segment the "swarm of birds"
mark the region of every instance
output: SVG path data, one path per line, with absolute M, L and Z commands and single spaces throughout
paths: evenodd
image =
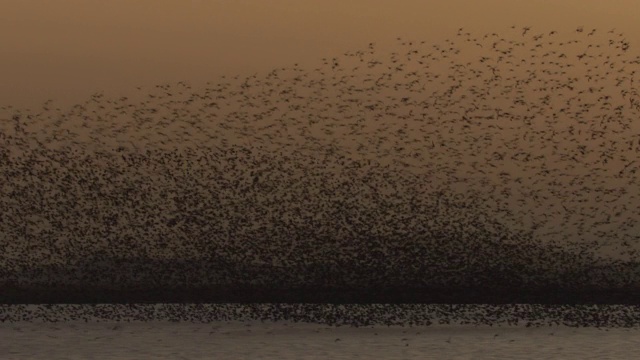
M 232 284 L 295 286 L 385 286 L 396 285 L 528 287 L 543 284 L 570 284 L 575 287 L 624 288 L 640 286 L 637 247 L 640 233 L 638 187 L 640 140 L 640 99 L 634 83 L 640 57 L 631 57 L 629 44 L 622 33 L 581 29 L 569 34 L 514 27 L 505 32 L 474 35 L 463 29 L 437 44 L 400 38 L 382 51 L 376 43 L 323 60 L 318 68 L 282 67 L 261 75 L 225 77 L 197 89 L 184 81 L 140 90 L 142 100 L 93 94 L 87 101 L 63 111 L 48 100 L 39 110 L 2 108 L 8 115 L 0 124 L 0 170 L 5 180 L 1 188 L 0 280 L 34 284 L 57 283 L 114 286 Z
M 469 325 L 545 327 L 562 325 L 572 327 L 614 327 L 637 328 L 638 309 L 630 306 L 610 305 L 595 306 L 585 305 L 570 305 L 548 306 L 540 304 L 505 304 L 501 305 L 483 304 L 372 304 L 266 303 L 246 303 L 188 304 L 164 303 L 160 304 L 97 304 L 90 306 L 75 304 L 20 305 L 9 306 L 0 304 L 0 322 L 66 322 L 70 321 L 101 322 L 161 321 L 200 322 L 241 321 L 254 320 L 267 321 L 300 322 L 353 327 L 384 326 L 401 326 L 405 327 L 456 324 Z

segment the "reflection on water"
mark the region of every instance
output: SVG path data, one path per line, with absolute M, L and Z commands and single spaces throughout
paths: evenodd
M 3 340 L 2 348 L 3 358 L 10 359 L 126 359 L 152 358 L 159 359 L 349 359 L 356 357 L 382 359 L 412 358 L 421 359 L 469 359 L 473 358 L 512 359 L 552 358 L 575 359 L 630 358 L 630 354 L 640 354 L 640 338 L 637 329 L 612 329 L 574 328 L 559 326 L 535 328 L 446 325 L 425 327 L 375 326 L 359 328 L 281 322 L 218 322 L 202 324 L 159 322 L 137 323 L 48 323 L 42 324 L 26 323 L 0 324 L 0 336 Z

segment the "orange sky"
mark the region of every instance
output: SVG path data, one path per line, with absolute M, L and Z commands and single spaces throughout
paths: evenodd
M 637 20 L 640 16 L 640 3 L 634 0 L 603 1 L 599 0 L 528 1 L 506 0 L 460 1 L 310 0 L 231 1 L 177 0 L 62 0 L 58 1 L 3 0 L 0 9 L 0 106 L 37 107 L 49 98 L 65 106 L 80 102 L 96 91 L 105 91 L 107 95 L 123 95 L 138 86 L 185 80 L 195 84 L 216 78 L 222 74 L 253 73 L 295 63 L 316 64 L 320 58 L 363 46 L 371 41 L 389 41 L 397 36 L 439 42 L 460 27 L 479 33 L 502 30 L 514 24 L 542 29 L 568 30 L 580 25 L 602 29 L 615 28 L 626 35 L 632 46 L 640 45 L 640 31 Z
M 291 69 L 296 62 L 310 73 L 322 64 L 322 59 L 365 48 L 371 42 L 376 42 L 376 57 L 386 53 L 397 37 L 425 42 L 441 45 L 449 38 L 461 42 L 470 62 L 479 48 L 455 34 L 460 26 L 475 37 L 494 32 L 516 40 L 524 39 L 517 30 L 509 30 L 511 25 L 532 27 L 532 33 L 546 33 L 556 29 L 563 37 L 576 35 L 575 28 L 598 29 L 604 38 L 611 28 L 629 42 L 632 54 L 640 54 L 640 4 L 636 0 L 618 1 L 589 0 L 545 1 L 488 0 L 478 1 L 432 1 L 316 0 L 222 1 L 154 0 L 62 1 L 3 0 L 0 10 L 0 130 L 14 129 L 7 106 L 31 108 L 38 114 L 44 101 L 51 98 L 64 111 L 74 104 L 85 102 L 91 94 L 103 90 L 107 98 L 125 96 L 135 97 L 137 85 L 152 89 L 153 85 L 185 81 L 196 87 L 210 81 L 216 83 L 221 75 L 240 74 L 242 78 L 258 73 L 261 80 L 275 67 Z M 566 129 L 573 124 L 562 119 L 554 130 L 565 137 L 558 149 L 552 150 L 550 136 L 541 141 L 540 134 L 551 114 L 536 119 L 532 125 L 491 132 L 497 137 L 484 140 L 486 153 L 469 147 L 470 139 L 489 132 L 467 133 L 459 130 L 459 115 L 437 113 L 438 107 L 433 104 L 430 109 L 441 124 L 423 126 L 421 117 L 412 115 L 409 122 L 414 126 L 403 139 L 402 150 L 426 154 L 421 163 L 437 163 L 436 156 L 462 179 L 475 171 L 472 167 L 478 165 L 492 172 L 479 191 L 505 195 L 491 183 L 502 184 L 502 170 L 523 184 L 506 181 L 504 191 L 518 193 L 510 205 L 527 212 L 508 216 L 522 222 L 522 228 L 530 228 L 535 219 L 572 206 L 598 216 L 595 222 L 604 222 L 608 213 L 621 213 L 618 223 L 607 223 L 606 231 L 621 232 L 619 224 L 629 217 L 629 224 L 637 224 L 638 212 L 630 191 L 608 210 L 598 207 L 601 200 L 583 190 L 580 184 L 574 185 L 572 179 L 579 177 L 595 190 L 606 179 L 608 187 L 633 189 L 631 174 L 612 180 L 611 176 L 639 165 L 632 162 L 638 152 L 627 146 L 640 131 L 640 123 L 636 122 L 625 132 L 610 133 L 619 125 L 611 123 L 606 138 L 590 139 L 590 124 L 576 125 L 577 131 Z M 135 120 L 127 114 L 116 118 L 115 127 L 100 119 L 91 124 L 100 130 L 85 131 L 74 139 L 85 145 L 111 140 L 144 147 L 157 145 L 157 139 L 180 137 L 184 119 L 144 128 L 130 124 Z M 586 90 L 591 84 L 582 79 L 583 95 L 562 90 L 552 90 L 553 113 L 566 101 L 577 112 L 581 101 L 595 103 Z M 509 159 L 512 151 L 499 148 L 514 139 L 520 141 L 521 150 L 548 157 L 546 163 L 533 166 Z M 307 139 L 303 133 L 292 134 L 305 127 L 286 124 L 282 134 L 264 124 L 251 124 L 254 128 L 241 130 L 251 135 L 268 137 L 295 134 L 300 145 Z M 569 183 L 574 205 L 558 202 L 549 185 L 538 181 L 553 179 Z M 462 144 L 459 148 L 442 146 L 433 151 L 424 149 L 432 141 L 407 143 L 405 139 L 416 140 L 433 127 L 440 131 L 436 141 Z M 26 123 L 27 133 L 42 136 L 76 129 L 52 126 L 47 129 L 39 122 L 55 111 L 48 111 L 36 121 Z M 366 120 L 369 133 L 353 139 L 341 138 L 344 149 L 357 146 L 359 141 L 391 122 Z M 605 146 L 616 158 L 596 168 L 583 166 L 596 164 Z M 579 166 L 570 157 L 580 153 L 579 146 L 588 146 L 589 154 Z M 537 206 L 530 190 L 534 188 L 549 199 L 544 206 Z M 552 49 L 567 53 L 577 65 L 575 47 L 559 45 Z M 574 231 L 573 226 L 558 223 L 562 219 L 554 215 L 548 223 L 565 231 Z M 203 144 L 210 133 L 192 130 L 191 140 Z M 583 64 L 567 72 L 574 76 L 584 78 L 589 67 Z M 519 104 L 513 115 L 524 116 L 532 113 L 527 104 Z M 207 110 L 207 116 L 235 111 L 235 103 L 218 111 Z M 329 125 L 316 123 L 314 136 L 322 137 Z M 566 171 L 567 175 L 532 176 L 546 170 Z M 283 117 L 288 106 L 281 104 L 282 110 L 266 117 L 269 121 Z M 304 110 L 319 115 L 331 112 L 305 104 Z M 84 120 L 84 114 L 67 118 L 78 129 Z M 225 141 L 233 139 L 216 126 L 210 130 Z M 526 103 L 540 102 L 538 92 L 525 94 Z M 519 62 L 515 65 L 504 65 L 504 84 Z M 87 111 L 104 115 L 97 103 L 89 103 Z M 530 57 L 528 48 L 517 54 L 518 62 Z M 467 160 L 463 165 L 453 163 L 452 153 Z M 498 151 L 510 154 L 504 159 L 489 158 Z M 504 109 L 509 105 L 487 100 L 486 104 Z M 625 233 L 637 237 L 637 229 L 629 225 Z M 55 147 L 66 140 L 61 141 L 46 140 L 48 145 Z M 518 71 L 521 75 L 532 68 L 524 64 Z M 283 96 L 275 95 L 270 106 L 276 104 Z M 194 102 L 197 112 L 204 109 L 200 102 Z M 615 82 L 613 75 L 607 75 L 604 82 Z M 407 107 L 401 110 L 418 111 L 424 108 Z M 248 136 L 236 136 L 236 140 L 246 141 Z M 392 49 L 407 50 L 396 43 Z M 465 189 L 468 184 L 461 180 L 458 185 Z M 570 120 L 583 121 L 585 114 Z M 476 83 L 467 82 L 465 92 Z M 603 126 L 603 121 L 591 121 L 597 126 Z M 429 93 L 415 96 L 428 99 Z M 469 68 L 462 76 L 472 76 Z M 584 214 L 576 212 L 576 218 L 584 218 Z M 490 52 L 490 41 L 483 49 Z M 379 153 L 371 153 L 366 156 L 379 157 Z M 583 236 L 589 241 L 597 235 Z M 507 100 L 513 101 L 515 95 L 508 95 Z M 315 105 L 326 105 L 319 99 Z M 494 208 L 507 206 L 495 203 Z M 391 127 L 403 125 L 396 121 Z

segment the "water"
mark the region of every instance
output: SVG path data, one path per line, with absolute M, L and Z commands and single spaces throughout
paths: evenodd
M 545 358 L 580 359 L 611 359 L 636 358 L 640 353 L 640 337 L 637 329 L 619 328 L 614 329 L 574 328 L 563 326 L 528 328 L 521 326 L 491 326 L 448 325 L 402 327 L 398 326 L 342 327 L 279 321 L 275 322 L 216 322 L 207 324 L 158 322 L 118 323 L 114 322 L 94 323 L 67 322 L 42 324 L 32 323 L 5 323 L 0 326 L 0 336 L 3 340 L 0 349 L 4 359 L 217 359 L 347 359 L 359 358 L 378 359 L 541 359 Z
M 37 305 L 0 308 L 0 315 L 11 320 L 0 323 L 0 353 L 3 359 L 275 359 L 469 359 L 620 359 L 637 358 L 640 353 L 640 338 L 638 328 L 610 327 L 576 327 L 561 325 L 530 327 L 521 322 L 511 326 L 497 322 L 492 325 L 462 325 L 458 323 L 410 326 L 406 325 L 375 325 L 355 327 L 283 320 L 217 320 L 205 322 L 185 321 L 169 321 L 169 316 L 158 311 L 152 312 L 154 320 L 142 321 L 123 316 L 120 321 L 109 320 L 113 315 L 91 306 L 68 305 L 67 309 L 78 314 L 88 309 L 95 309 L 94 316 L 78 320 L 49 322 L 44 319 L 59 320 L 60 308 Z M 244 305 L 230 306 L 225 307 L 237 315 Z M 116 305 L 124 309 L 128 305 Z

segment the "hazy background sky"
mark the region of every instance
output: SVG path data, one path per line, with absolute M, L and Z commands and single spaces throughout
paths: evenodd
M 559 77 L 564 84 L 571 75 L 581 79 L 579 88 L 544 91 L 552 98 L 547 120 L 572 95 L 572 115 L 555 117 L 558 136 L 552 140 L 541 115 L 530 128 L 515 120 L 505 131 L 479 128 L 477 133 L 464 133 L 458 113 L 438 113 L 438 108 L 402 106 L 398 91 L 383 90 L 397 97 L 389 101 L 380 96 L 385 104 L 414 112 L 404 123 L 392 114 L 377 121 L 360 107 L 367 129 L 358 137 L 325 136 L 329 122 L 347 121 L 340 115 L 310 127 L 289 122 L 285 116 L 323 116 L 346 103 L 334 96 L 328 102 L 310 95 L 300 107 L 309 114 L 290 111 L 276 92 L 260 110 L 279 104 L 280 110 L 265 116 L 262 124 L 237 114 L 228 117 L 238 102 L 219 110 L 207 109 L 200 100 L 163 123 L 159 112 L 144 129 L 127 113 L 104 120 L 115 105 L 104 100 L 86 103 L 86 111 L 67 116 L 67 124 L 44 124 L 61 118 L 52 110 L 23 123 L 29 136 L 41 135 L 40 140 L 53 149 L 61 144 L 106 145 L 111 149 L 123 142 L 145 148 L 156 147 L 159 139 L 167 140 L 167 148 L 180 147 L 183 133 L 194 144 L 219 145 L 225 141 L 254 145 L 257 137 L 280 140 L 288 135 L 292 145 L 307 145 L 304 129 L 321 138 L 316 144 L 338 143 L 350 159 L 367 158 L 389 163 L 401 159 L 411 162 L 410 151 L 419 155 L 414 173 L 425 176 L 420 188 L 443 188 L 454 193 L 472 190 L 487 195 L 486 207 L 513 230 L 527 230 L 542 219 L 548 224 L 543 233 L 556 238 L 569 234 L 577 241 L 590 241 L 614 235 L 636 243 L 639 230 L 636 182 L 637 150 L 627 144 L 637 144 L 640 122 L 633 121 L 629 130 L 613 133 L 620 126 L 596 121 L 591 114 L 576 115 L 581 104 L 598 102 L 577 90 L 589 91 L 584 75 L 593 63 L 580 62 L 574 57 L 591 42 L 606 44 L 608 31 L 615 30 L 614 38 L 630 43 L 627 59 L 640 52 L 639 3 L 635 1 L 572 0 L 568 1 L 453 1 L 298 0 L 228 1 L 150 0 L 66 1 L 0 0 L 0 131 L 15 135 L 10 106 L 41 112 L 43 102 L 50 99 L 66 113 L 73 104 L 86 102 L 92 93 L 103 92 L 107 98 L 129 97 L 129 102 L 145 100 L 155 85 L 185 81 L 196 87 L 218 82 L 221 75 L 241 75 L 239 81 L 256 73 L 261 81 L 273 68 L 292 68 L 295 63 L 314 79 L 321 78 L 313 69 L 327 69 L 326 82 L 341 75 L 322 65 L 322 58 L 340 57 L 344 52 L 366 49 L 369 42 L 377 43 L 374 57 L 387 62 L 381 67 L 386 71 L 391 51 L 407 51 L 396 42 L 396 38 L 427 42 L 419 50 L 429 49 L 431 43 L 446 47 L 446 39 L 456 41 L 463 51 L 459 62 L 474 61 L 460 78 L 481 67 L 490 74 L 485 64 L 478 65 L 478 47 L 455 34 L 460 27 L 477 39 L 493 31 L 511 41 L 526 41 L 526 46 L 514 51 L 517 64 L 531 58 L 532 34 L 559 31 L 552 49 L 569 54 L 563 62 L 578 66 Z M 181 127 L 194 110 L 207 113 L 201 117 L 218 116 L 211 127 L 202 131 Z M 407 124 L 416 126 L 383 146 L 369 143 L 360 154 L 355 149 L 365 137 L 380 139 Z M 502 84 L 491 85 L 498 89 L 508 83 L 509 70 L 521 77 L 533 66 L 502 65 Z M 509 157 L 522 151 L 545 158 L 536 162 L 514 161 Z M 591 139 L 590 126 L 610 126 L 605 137 Z M 221 130 L 218 120 L 232 121 L 236 115 L 236 132 Z M 481 105 L 506 109 L 511 104 L 477 98 Z M 616 155 L 605 166 L 598 163 L 603 147 Z M 426 110 L 438 120 L 427 125 L 415 113 Z M 601 62 L 597 73 L 608 82 L 616 82 Z M 578 165 L 569 158 L 579 156 L 578 146 L 587 146 L 588 152 Z M 582 134 L 567 136 L 569 126 L 581 121 Z M 540 103 L 540 92 L 522 95 L 529 104 Z M 533 112 L 523 105 L 513 112 L 522 117 Z M 625 119 L 636 118 L 625 98 Z M 503 145 L 516 139 L 520 148 L 505 150 Z M 619 53 L 611 46 L 609 50 L 591 49 L 594 54 Z M 482 51 L 495 56 L 489 37 Z M 559 41 L 582 39 L 576 46 L 560 45 Z M 526 39 L 519 31 L 527 25 L 533 28 Z M 618 195 L 605 209 L 602 204 L 611 194 Z M 552 79 L 538 67 L 538 79 Z M 497 151 L 509 154 L 502 159 L 491 158 Z M 430 94 L 412 94 L 418 103 Z M 625 73 L 636 64 L 617 65 Z M 422 138 L 425 128 L 439 134 Z M 82 121 L 91 122 L 91 130 L 81 129 Z M 449 145 L 432 149 L 433 140 Z M 328 112 L 323 106 L 330 102 L 338 105 Z M 267 127 L 267 121 L 279 123 L 280 129 Z M 433 62 L 433 67 L 449 63 L 450 59 Z M 549 144 L 563 138 L 556 150 Z M 576 230 L 588 216 L 590 224 Z M 589 37 L 590 29 L 598 29 L 597 36 Z M 585 32 L 576 35 L 576 27 L 585 27 Z M 471 141 L 492 132 L 484 141 Z M 485 176 L 480 176 L 476 167 L 487 170 Z M 471 88 L 468 81 L 457 94 Z M 294 84 L 289 75 L 283 86 Z M 406 72 L 420 69 L 413 63 Z M 626 169 L 625 177 L 612 177 Z M 457 96 L 440 96 L 453 102 Z M 344 69 L 349 69 L 353 63 L 343 62 Z M 157 98 L 148 107 L 159 107 Z M 396 188 L 376 191 L 394 193 Z M 476 101 L 470 95 L 464 102 Z M 256 85 L 250 92 L 261 91 Z
M 185 80 L 195 85 L 214 79 L 223 74 L 251 74 L 298 62 L 302 65 L 317 65 L 320 58 L 363 47 L 370 42 L 387 42 L 398 36 L 436 42 L 452 36 L 457 28 L 462 27 L 476 34 L 503 30 L 510 25 L 531 26 L 535 29 L 566 31 L 583 24 L 586 28 L 611 29 L 624 33 L 633 47 L 640 43 L 640 3 L 634 0 L 526 0 L 441 1 L 333 0 L 280 0 L 258 1 L 227 0 L 0 0 L 0 106 L 36 107 L 49 98 L 64 107 L 86 99 L 89 94 L 102 90 L 107 95 L 119 96 L 132 92 L 134 87 Z

